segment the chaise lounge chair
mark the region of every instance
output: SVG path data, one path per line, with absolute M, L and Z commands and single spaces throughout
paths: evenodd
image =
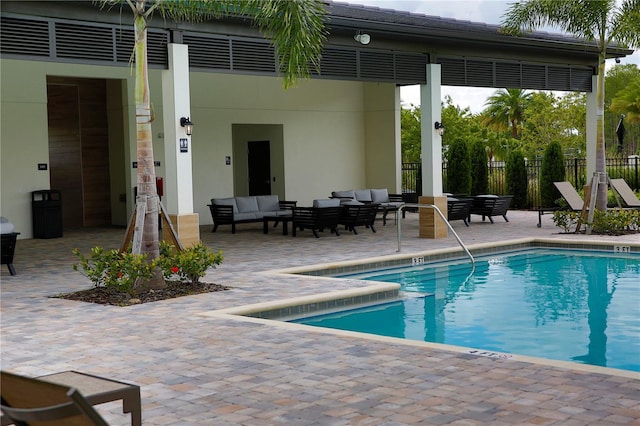
M 580 195 L 570 182 L 566 181 L 554 182 L 554 186 L 558 189 L 562 197 L 567 203 L 569 210 L 578 212 L 583 210 L 584 201 Z M 561 209 L 558 207 L 553 207 L 551 208 L 542 208 L 538 209 L 538 216 L 539 218 L 537 226 L 539 229 L 541 226 L 541 216 L 547 212 L 553 212 Z
M 611 179 L 610 182 L 613 188 L 620 196 L 628 207 L 635 209 L 640 209 L 640 199 L 635 195 L 633 191 L 629 186 L 624 179 Z
M 108 426 L 108 424 L 97 412 L 82 394 L 75 388 L 42 380 L 26 377 L 3 371 L 1 372 L 2 396 L 1 411 L 9 420 L 17 425 L 37 424 L 74 426 Z M 7 419 L 3 418 L 2 424 L 12 424 L 6 423 Z

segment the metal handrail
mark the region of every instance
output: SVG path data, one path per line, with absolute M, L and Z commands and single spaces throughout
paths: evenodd
M 406 203 L 401 205 L 397 208 L 396 217 L 399 218 L 402 211 L 405 207 L 432 208 L 437 212 L 440 217 L 445 223 L 467 255 L 470 259 L 472 264 L 475 265 L 475 259 L 459 237 L 439 208 L 432 204 Z M 397 232 L 398 248 L 397 252 L 401 252 L 401 226 L 402 220 L 398 219 L 397 221 Z

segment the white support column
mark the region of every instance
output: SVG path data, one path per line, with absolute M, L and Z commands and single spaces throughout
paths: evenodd
M 447 200 L 442 191 L 442 139 L 434 126 L 435 122 L 441 122 L 441 66 L 437 64 L 428 64 L 426 70 L 427 83 L 420 86 L 421 94 L 421 153 L 422 175 L 422 195 L 419 199 L 419 204 L 431 204 L 437 206 L 446 218 L 447 212 Z M 432 208 L 420 208 L 419 215 L 419 236 L 423 238 L 445 238 L 449 235 L 446 224 Z
M 193 199 L 192 164 L 192 150 L 191 137 L 186 134 L 185 130 L 180 124 L 181 117 L 191 117 L 190 108 L 190 97 L 188 51 L 188 45 L 169 43 L 168 48 L 168 55 L 169 69 L 162 72 L 163 117 L 165 140 L 165 176 L 163 201 L 184 246 L 199 242 L 198 215 L 194 214 Z
M 587 166 L 585 182 L 589 182 L 596 169 L 597 131 L 597 114 L 598 110 L 597 93 L 597 74 L 592 77 L 592 91 L 587 93 L 586 94 L 586 168 Z
M 422 174 L 422 193 L 426 196 L 442 196 L 442 138 L 433 127 L 436 121 L 441 122 L 441 64 L 427 64 L 427 84 L 420 86 L 421 104 L 421 152 Z

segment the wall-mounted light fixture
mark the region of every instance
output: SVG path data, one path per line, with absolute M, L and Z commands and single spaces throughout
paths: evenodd
M 371 39 L 370 35 L 365 33 L 361 33 L 359 30 L 358 33 L 354 36 L 354 40 L 355 40 L 363 45 L 365 45 L 369 44 Z
M 180 120 L 180 125 L 185 128 L 185 133 L 189 136 L 193 135 L 192 134 L 193 127 L 193 123 L 191 122 L 189 117 L 181 117 Z
M 445 128 L 443 124 L 444 123 L 438 122 L 436 121 L 434 124 L 434 128 L 438 133 L 441 137 L 444 133 Z

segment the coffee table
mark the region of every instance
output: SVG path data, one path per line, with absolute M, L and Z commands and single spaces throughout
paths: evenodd
M 275 222 L 276 224 L 281 221 L 283 230 L 281 234 L 285 236 L 288 235 L 288 223 L 292 220 L 292 216 L 267 216 L 263 217 L 263 233 L 268 235 L 268 226 L 269 222 Z

